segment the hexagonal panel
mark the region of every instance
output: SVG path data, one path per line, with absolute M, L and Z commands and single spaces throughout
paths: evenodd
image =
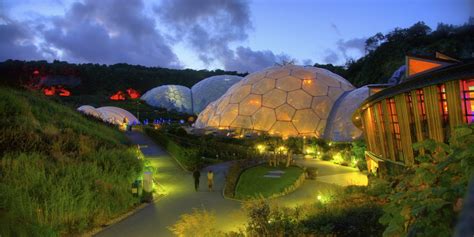
M 272 79 L 266 78 L 259 81 L 252 85 L 252 88 L 251 92 L 255 94 L 263 94 L 269 91 L 270 90 L 275 88 L 275 79 Z
M 250 93 L 251 87 L 250 85 L 243 85 L 243 86 L 236 88 L 232 95 L 230 102 L 233 103 L 237 103 L 244 99 Z
M 342 88 L 345 92 L 346 91 L 355 89 L 354 86 L 350 85 L 352 84 L 345 83 L 341 83 Z
M 277 120 L 282 121 L 291 121 L 295 113 L 296 109 L 291 106 L 287 104 L 284 104 L 275 109 L 275 111 Z
M 290 136 L 294 136 L 298 135 L 298 132 L 291 122 L 277 121 L 275 123 L 270 130 L 270 133 L 272 133 L 280 135 L 286 137 Z
M 230 99 L 230 96 L 224 96 L 223 98 L 222 96 L 218 104 L 216 112 L 219 114 L 220 114 L 229 103 Z
M 309 70 L 306 69 L 308 68 L 296 68 L 298 69 L 294 69 L 291 71 L 291 75 L 298 78 L 303 79 L 314 79 L 315 75 L 315 73 Z
M 286 77 L 279 78 L 277 79 L 276 84 L 276 88 L 286 91 L 290 91 L 295 90 L 301 88 L 301 80 L 298 78 L 291 76 L 284 76 Z
M 238 104 L 228 104 L 227 106 L 222 113 L 220 121 L 220 126 L 222 126 L 229 127 L 234 120 L 237 116 L 239 111 L 238 106 Z
M 315 133 L 316 133 L 317 136 L 322 137 L 324 135 L 324 131 L 326 127 L 327 120 L 320 120 L 320 121 L 317 128 Z
M 323 72 L 324 73 L 317 73 L 316 79 L 317 78 L 322 81 L 327 85 L 333 87 L 339 87 L 341 86 L 339 81 L 329 76 L 327 73 Z
M 311 109 L 307 109 L 303 110 L 297 110 L 293 118 L 292 122 L 300 134 L 301 133 L 311 133 L 315 131 L 319 122 L 320 119 L 314 113 Z
M 316 114 L 316 115 L 322 119 L 326 119 L 328 117 L 331 110 L 333 104 L 333 100 L 332 100 L 327 96 L 319 96 L 313 98 L 312 105 L 311 107 Z
M 311 106 L 312 97 L 308 94 L 302 90 L 297 90 L 288 93 L 287 103 L 297 109 L 301 109 L 310 108 Z
M 269 69 L 266 75 L 267 78 L 271 78 L 276 79 L 286 76 L 290 75 L 290 70 L 288 68 L 280 67 L 273 67 Z
M 255 113 L 252 117 L 254 128 L 254 129 L 258 130 L 267 131 L 271 128 L 276 121 L 275 112 L 273 109 L 262 107 Z
M 243 128 L 248 129 L 252 129 L 252 121 L 250 116 L 246 116 L 238 115 L 232 123 L 230 127 Z
M 343 92 L 344 91 L 340 88 L 336 87 L 330 87 L 328 90 L 328 96 L 335 101 L 335 99 L 336 101 L 339 97 Z
M 244 85 L 245 84 L 253 84 L 259 81 L 265 77 L 266 73 L 266 71 L 260 71 L 262 72 L 258 72 L 252 73 L 245 77 Z
M 218 115 L 214 115 L 212 116 L 211 116 L 208 122 L 209 126 L 214 127 L 218 127 L 219 125 L 220 116 Z
M 257 109 L 261 107 L 261 95 L 256 95 L 252 94 L 248 96 L 245 99 L 240 102 L 239 107 L 239 114 L 242 115 L 252 115 Z
M 286 102 L 286 99 L 287 93 L 281 90 L 277 89 L 274 89 L 270 91 L 263 95 L 262 105 L 267 106 L 265 107 L 275 108 L 281 105 Z
M 316 79 L 312 80 L 306 79 L 302 81 L 302 88 L 308 93 L 313 96 L 318 96 L 327 95 L 328 87 L 327 85 L 320 80 Z

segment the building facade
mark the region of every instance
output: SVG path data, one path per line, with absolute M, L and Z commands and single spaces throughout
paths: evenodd
M 407 56 L 406 61 L 407 66 L 406 78 L 396 85 L 383 89 L 367 98 L 353 115 L 353 124 L 363 129 L 367 145 L 366 158 L 369 171 L 382 175 L 395 173 L 400 169 L 415 164 L 415 157 L 425 151 L 413 149 L 413 144 L 429 138 L 440 142 L 447 142 L 453 129 L 457 126 L 474 122 L 474 61 L 470 60 L 464 61 L 453 59 L 438 53 L 436 58 L 430 58 Z

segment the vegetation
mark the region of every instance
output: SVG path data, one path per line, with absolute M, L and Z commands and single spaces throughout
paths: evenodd
M 408 28 L 396 28 L 387 34 L 378 33 L 367 39 L 365 47 L 366 55 L 356 60 L 348 59 L 345 66 L 340 66 L 315 64 L 315 66 L 326 68 L 342 76 L 350 81 L 353 85 L 360 86 L 376 83 L 386 83 L 394 71 L 404 64 L 406 54 L 414 54 L 426 56 L 433 56 L 436 51 L 444 53 L 453 57 L 462 58 L 469 58 L 474 50 L 474 26 L 470 25 L 456 26 L 440 23 L 434 31 L 423 22 L 419 22 Z
M 73 88 L 72 94 L 83 95 L 100 95 L 108 97 L 119 90 L 125 90 L 128 88 L 134 88 L 142 93 L 154 87 L 168 84 L 181 85 L 190 87 L 204 78 L 216 75 L 228 74 L 237 75 L 237 73 L 228 71 L 218 70 L 213 71 L 185 69 L 183 70 L 123 64 L 123 63 L 111 65 L 87 64 L 74 64 L 56 60 L 51 63 L 44 61 L 30 61 L 8 60 L 0 63 L 0 84 L 15 86 L 23 86 L 29 84 L 34 71 L 38 70 L 40 76 L 63 76 L 80 78 L 80 84 Z
M 172 226 L 167 228 L 174 234 L 179 237 L 195 236 L 196 237 L 211 237 L 223 235 L 223 233 L 216 230 L 214 226 L 216 225 L 216 219 L 215 214 L 204 209 L 194 209 L 191 214 L 183 214 L 178 221 Z
M 418 163 L 401 175 L 390 180 L 393 188 L 387 193 L 389 202 L 384 208 L 384 214 L 380 221 L 387 226 L 384 232 L 384 236 L 391 236 L 412 235 L 416 233 L 422 233 L 427 236 L 451 236 L 466 193 L 468 183 L 473 176 L 474 166 L 474 145 L 474 125 L 460 127 L 452 132 L 449 145 L 429 140 L 416 145 L 416 148 L 424 148 L 428 153 L 417 157 Z
M 235 198 L 240 199 L 247 199 L 256 197 L 260 196 L 265 197 L 270 197 L 273 195 L 283 193 L 286 189 L 294 184 L 300 177 L 303 173 L 303 169 L 296 166 L 284 167 L 270 167 L 265 165 L 261 165 L 245 170 L 240 176 L 236 189 L 235 194 Z M 270 171 L 278 171 L 283 169 L 284 173 L 278 178 L 265 178 L 264 175 L 269 174 Z
M 124 212 L 140 201 L 138 197 L 134 197 L 130 190 L 131 184 L 140 174 L 144 166 L 137 156 L 137 151 L 125 145 L 126 137 L 116 130 L 88 119 L 68 108 L 51 102 L 40 95 L 0 88 L 0 160 L 0 227 L 0 236 L 53 236 L 78 234 L 99 225 Z

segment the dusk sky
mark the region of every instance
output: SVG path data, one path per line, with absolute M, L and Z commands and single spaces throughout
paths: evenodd
M 11 59 L 31 60 L 44 59 L 51 61 L 56 59 L 77 63 L 89 63 L 111 64 L 123 62 L 131 64 L 177 68 L 208 69 L 221 69 L 251 72 L 284 60 L 295 60 L 297 64 L 330 63 L 342 65 L 348 57 L 356 59 L 364 54 L 364 40 L 378 32 L 386 33 L 397 27 L 408 27 L 419 21 L 423 21 L 434 30 L 439 22 L 457 25 L 465 24 L 473 11 L 473 0 L 403 0 L 399 1 L 377 0 L 256 0 L 252 1 L 236 0 L 169 0 L 153 1 L 131 0 L 85 0 L 81 1 L 65 0 L 0 0 L 0 61 Z

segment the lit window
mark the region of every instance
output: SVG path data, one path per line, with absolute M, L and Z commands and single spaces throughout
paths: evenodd
M 396 110 L 395 102 L 394 98 L 390 98 L 386 100 L 388 105 L 390 122 L 392 127 L 393 132 L 394 144 L 396 152 L 396 160 L 403 160 L 403 153 L 401 143 L 400 127 L 399 125 L 398 116 Z
M 440 108 L 443 119 L 443 122 L 445 126 L 448 122 L 448 109 L 446 93 L 446 89 L 444 84 L 440 84 L 442 85 L 438 85 L 438 89 L 440 102 Z
M 466 123 L 474 123 L 474 79 L 467 79 L 469 80 L 464 80 L 460 83 L 462 83 L 462 92 L 463 108 L 463 112 L 465 119 Z

